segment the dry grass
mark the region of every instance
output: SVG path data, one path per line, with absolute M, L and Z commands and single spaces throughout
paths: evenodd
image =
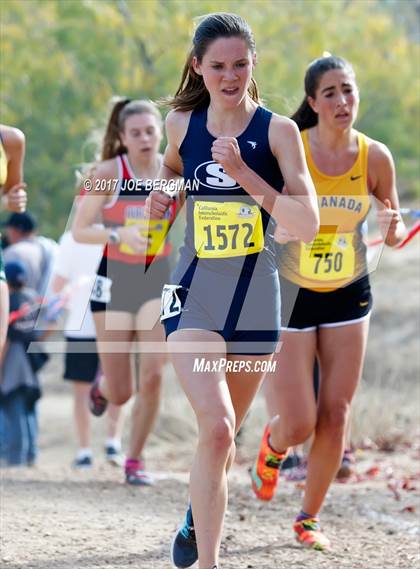
M 361 444 L 366 437 L 385 450 L 392 450 L 399 442 L 412 440 L 419 432 L 420 424 L 420 393 L 419 370 L 420 358 L 419 339 L 420 322 L 419 275 L 419 245 L 417 239 L 401 250 L 384 250 L 378 269 L 371 277 L 374 300 L 374 306 L 362 383 L 355 401 L 352 425 L 352 438 L 355 444 Z
M 420 415 L 420 408 L 419 404 L 420 392 L 419 384 L 414 383 L 410 384 L 399 378 L 397 369 L 391 374 L 384 377 L 379 374 L 376 378 L 368 382 L 364 381 L 360 387 L 353 406 L 351 439 L 354 446 L 364 446 L 371 441 L 381 450 L 393 450 L 401 443 L 413 441 L 419 433 Z

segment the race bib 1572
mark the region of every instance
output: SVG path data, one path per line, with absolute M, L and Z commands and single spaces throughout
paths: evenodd
M 264 238 L 261 214 L 259 206 L 238 202 L 196 201 L 194 207 L 194 243 L 198 258 L 226 258 L 246 255 L 262 251 L 264 244 Z

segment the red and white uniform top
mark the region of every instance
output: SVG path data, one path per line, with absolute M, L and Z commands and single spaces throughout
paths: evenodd
M 131 264 L 149 264 L 156 257 L 168 257 L 172 250 L 172 244 L 167 235 L 176 215 L 176 204 L 175 199 L 162 220 L 148 219 L 145 215 L 145 201 L 149 194 L 152 185 L 136 177 L 126 154 L 116 156 L 118 171 L 118 182 L 111 200 L 102 209 L 103 224 L 107 227 L 116 227 L 134 225 L 138 225 L 140 232 L 149 238 L 149 243 L 146 255 L 135 253 L 126 243 L 114 244 L 107 244 L 104 250 L 104 256 L 111 260 Z

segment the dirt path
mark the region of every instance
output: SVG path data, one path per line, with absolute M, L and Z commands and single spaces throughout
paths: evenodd
M 41 465 L 31 470 L 11 469 L 2 471 L 2 550 L 0 558 L 5 569 L 74 569 L 82 568 L 167 569 L 171 566 L 168 559 L 169 543 L 183 513 L 188 497 L 188 468 L 192 454 L 194 436 L 189 425 L 189 416 L 182 422 L 166 410 L 153 437 L 148 453 L 150 468 L 158 478 L 154 488 L 133 488 L 122 484 L 121 470 L 105 464 L 100 456 L 101 438 L 98 426 L 95 441 L 97 456 L 95 468 L 88 472 L 74 472 L 68 465 L 71 458 L 70 399 L 68 393 L 53 392 L 44 396 L 41 411 L 43 432 Z M 267 505 L 258 502 L 251 494 L 247 469 L 251 465 L 252 450 L 250 442 L 256 440 L 253 416 L 241 455 L 241 463 L 234 466 L 230 481 L 230 496 L 222 549 L 222 569 L 261 569 L 300 568 L 309 564 L 312 569 L 335 567 L 357 569 L 409 568 L 418 566 L 419 493 L 401 491 L 401 501 L 396 501 L 386 481 L 392 469 L 397 480 L 416 472 L 419 454 L 414 448 L 403 454 L 365 453 L 356 466 L 362 474 L 374 464 L 379 468 L 377 479 L 351 484 L 334 484 L 323 512 L 323 523 L 335 545 L 334 552 L 329 555 L 301 550 L 293 541 L 290 525 L 298 508 L 301 491 L 294 483 L 283 481 L 281 490 L 274 501 Z M 177 441 L 171 436 L 175 432 L 181 433 Z M 402 510 L 416 507 L 415 513 Z
M 187 499 L 187 474 L 167 475 L 154 489 L 133 489 L 120 484 L 116 473 L 102 470 L 78 476 L 56 467 L 29 473 L 9 472 L 3 479 L 4 494 L 2 501 L 4 546 L 1 557 L 5 568 L 21 569 L 114 568 L 165 569 L 171 566 L 168 560 L 169 543 Z M 296 568 L 309 564 L 313 568 L 346 567 L 354 569 L 413 568 L 418 566 L 418 528 L 413 514 L 401 513 L 403 502 L 394 503 L 389 491 L 380 482 L 353 486 L 335 485 L 324 511 L 323 520 L 335 545 L 334 552 L 327 555 L 302 550 L 293 542 L 289 526 L 297 507 L 300 492 L 288 483 L 274 502 L 268 506 L 262 505 L 250 497 L 248 480 L 243 472 L 236 471 L 232 477 L 229 507 L 222 549 L 223 569 L 255 568 L 266 569 L 285 567 Z

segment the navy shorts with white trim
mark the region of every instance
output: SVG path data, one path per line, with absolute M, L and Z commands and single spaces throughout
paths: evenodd
M 162 298 L 162 321 L 167 336 L 176 330 L 185 329 L 201 329 L 214 331 L 221 335 L 225 341 L 228 354 L 266 355 L 274 352 L 279 338 L 280 328 L 280 296 L 278 276 L 277 272 L 261 276 L 239 277 L 223 274 L 201 268 L 196 272 L 194 266 L 190 266 L 184 276 L 178 281 L 179 285 L 167 285 Z

